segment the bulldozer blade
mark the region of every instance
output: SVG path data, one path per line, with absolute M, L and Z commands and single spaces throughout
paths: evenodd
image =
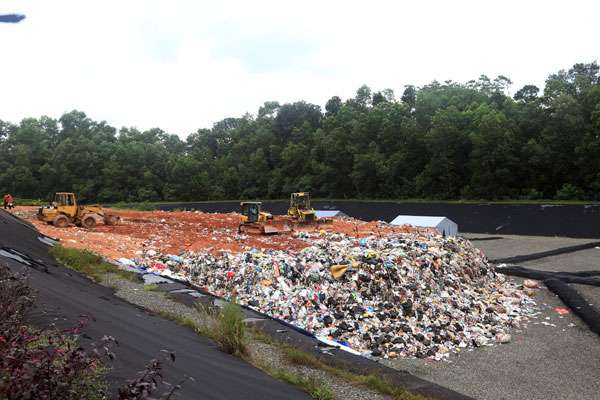
M 240 233 L 253 234 L 263 234 L 262 227 L 258 226 L 255 224 L 243 224 L 239 226 L 239 231 Z
M 263 228 L 263 233 L 268 235 L 271 234 L 276 234 L 280 233 L 280 229 L 272 225 L 264 225 Z
M 333 219 L 329 218 L 319 218 L 317 221 L 317 222 L 319 225 L 324 224 L 331 224 L 333 223 Z
M 279 228 L 279 232 L 281 233 L 285 233 L 290 232 L 292 231 L 291 227 L 289 225 L 285 224 L 284 226 Z

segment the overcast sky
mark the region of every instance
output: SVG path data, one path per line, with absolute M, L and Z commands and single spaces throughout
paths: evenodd
M 367 84 L 374 90 L 392 88 L 399 97 L 405 84 L 423 85 L 435 80 L 467 81 L 483 74 L 493 77 L 503 73 L 514 81 L 513 92 L 528 82 L 542 86 L 547 75 L 577 63 L 600 60 L 600 6 L 594 0 L 536 1 L 479 0 L 403 1 L 339 1 L 327 0 L 279 1 L 105 0 L 100 1 L 62 0 L 0 0 L 0 13 L 23 13 L 28 17 L 19 24 L 0 24 L 0 119 L 18 122 L 22 117 L 46 115 L 58 117 L 65 111 L 77 109 L 117 127 L 132 126 L 145 129 L 157 126 L 184 137 L 223 118 L 256 112 L 265 100 L 284 102 L 303 100 L 322 105 L 332 96 L 351 97 L 360 85 Z

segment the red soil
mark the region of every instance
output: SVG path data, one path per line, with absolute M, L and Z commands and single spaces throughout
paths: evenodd
M 254 247 L 260 249 L 299 250 L 309 245 L 309 242 L 295 238 L 292 232 L 268 236 L 253 234 L 238 234 L 239 215 L 235 213 L 226 214 L 193 212 L 140 211 L 109 210 L 111 213 L 121 217 L 120 224 L 112 226 L 99 225 L 89 230 L 73 226 L 68 228 L 57 228 L 35 219 L 36 207 L 17 207 L 14 212 L 32 223 L 43 233 L 51 237 L 59 238 L 64 246 L 89 249 L 97 253 L 113 259 L 122 257 L 131 258 L 135 257 L 137 252 L 145 248 L 151 248 L 164 253 L 177 254 L 188 250 L 217 252 L 224 250 L 235 252 Z M 338 232 L 357 237 L 376 235 L 386 236 L 395 233 L 414 231 L 413 227 L 394 227 L 376 222 L 368 222 L 347 218 L 345 219 L 334 219 L 332 223 L 311 226 L 293 227 L 295 231 L 321 232 Z M 285 221 L 285 217 L 276 217 L 275 226 L 282 226 Z

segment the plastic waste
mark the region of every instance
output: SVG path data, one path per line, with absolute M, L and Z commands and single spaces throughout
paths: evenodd
M 136 266 L 136 263 L 132 260 L 125 258 L 120 258 L 116 261 L 121 264 L 125 266 L 134 267 Z
M 345 274 L 348 269 L 348 265 L 334 265 L 330 267 L 330 270 L 332 275 L 335 279 L 339 279 Z
M 312 333 L 324 343 L 364 356 L 389 358 L 416 357 L 442 360 L 463 348 L 485 346 L 510 341 L 509 329 L 521 326 L 535 313 L 535 302 L 525 293 L 525 289 L 496 272 L 482 252 L 460 237 L 444 237 L 430 233 L 403 233 L 385 237 L 374 236 L 357 238 L 338 233 L 300 232 L 296 234 L 311 245 L 299 251 L 249 249 L 238 253 L 187 252 L 180 256 L 168 255 L 146 251 L 144 261 L 148 269 L 164 276 L 187 281 L 197 287 L 222 297 L 233 298 L 242 304 Z

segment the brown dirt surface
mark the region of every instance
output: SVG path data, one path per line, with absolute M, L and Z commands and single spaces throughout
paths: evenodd
M 162 211 L 140 211 L 108 209 L 109 213 L 119 216 L 122 220 L 116 225 L 110 226 L 101 224 L 91 229 L 72 226 L 68 228 L 57 228 L 36 219 L 37 207 L 20 206 L 12 210 L 15 214 L 34 224 L 39 231 L 48 236 L 59 239 L 64 246 L 90 250 L 112 259 L 124 258 L 134 258 L 139 251 L 145 248 L 151 248 L 164 253 L 179 254 L 185 251 L 207 251 L 215 253 L 223 251 L 237 252 L 249 248 L 299 251 L 311 243 L 295 238 L 292 232 L 268 236 L 248 233 L 238 234 L 239 213 L 222 214 L 185 211 L 172 212 Z M 350 218 L 334 219 L 329 223 L 303 226 L 294 225 L 285 216 L 275 216 L 273 224 L 278 227 L 288 224 L 294 231 L 321 232 L 336 232 L 358 237 L 375 235 L 384 236 L 397 233 L 415 231 L 412 227 L 393 227 L 377 221 L 366 222 Z

